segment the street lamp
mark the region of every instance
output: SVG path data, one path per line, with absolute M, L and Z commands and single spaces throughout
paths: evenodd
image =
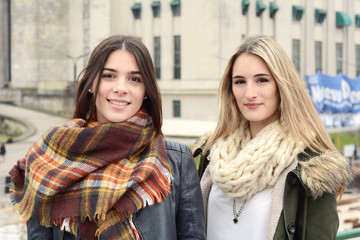
M 77 61 L 82 58 L 85 57 L 91 53 L 89 52 L 85 53 L 76 57 L 70 55 L 60 50 L 56 49 L 50 45 L 44 45 L 44 47 L 52 50 L 59 54 L 68 58 L 72 60 L 73 61 L 74 77 L 74 83 L 76 83 L 77 73 Z

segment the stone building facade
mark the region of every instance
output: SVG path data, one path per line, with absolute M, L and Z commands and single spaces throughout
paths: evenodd
M 179 0 L 15 0 L 1 1 L 0 9 L 3 19 L 6 14 L 10 14 L 11 24 L 10 36 L 11 42 L 11 74 L 0 73 L 0 82 L 9 77 L 13 88 L 22 88 L 36 89 L 38 95 L 34 97 L 29 96 L 26 101 L 39 105 L 49 105 L 53 99 L 47 96 L 60 95 L 74 88 L 75 77 L 86 64 L 88 53 L 104 38 L 113 34 L 129 34 L 139 36 L 148 47 L 154 60 L 163 99 L 164 118 L 174 118 L 215 121 L 217 117 L 217 90 L 223 72 L 229 58 L 246 35 L 259 33 L 272 36 L 282 45 L 292 59 L 305 83 L 305 75 L 315 74 L 317 70 L 329 75 L 335 75 L 340 71 L 353 78 L 360 74 L 360 0 Z M 2 37 L 0 53 L 3 57 L 0 63 L 1 69 L 6 69 L 6 40 Z M 51 108 L 69 106 L 71 99 L 61 103 L 55 103 Z M 10 7 L 6 7 L 6 3 L 10 3 Z

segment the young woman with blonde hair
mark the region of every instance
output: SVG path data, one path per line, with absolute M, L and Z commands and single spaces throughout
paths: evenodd
M 335 239 L 339 223 L 336 207 L 336 196 L 341 194 L 352 179 L 351 170 L 346 160 L 335 148 L 309 96 L 290 59 L 282 48 L 271 37 L 257 35 L 246 38 L 235 53 L 230 59 L 221 82 L 219 91 L 220 99 L 220 110 L 218 122 L 215 131 L 206 135 L 195 145 L 194 156 L 202 153 L 199 169 L 207 224 L 207 236 L 208 240 L 235 239 Z

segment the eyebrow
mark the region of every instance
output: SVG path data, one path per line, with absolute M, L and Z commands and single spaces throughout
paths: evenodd
M 110 68 L 103 68 L 103 71 L 106 70 L 108 71 L 117 73 L 118 71 L 114 69 Z
M 258 73 L 260 74 L 255 74 L 254 77 L 268 76 L 272 76 L 270 74 L 264 73 Z M 241 78 L 245 78 L 245 77 L 240 75 L 236 75 L 232 77 L 232 79 Z
M 118 71 L 114 69 L 110 68 L 103 68 L 103 71 L 106 70 L 111 72 L 118 73 Z M 133 74 L 137 74 L 141 75 L 141 72 L 139 71 L 131 71 L 128 73 Z

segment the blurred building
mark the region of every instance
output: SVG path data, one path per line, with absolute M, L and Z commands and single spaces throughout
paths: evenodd
M 75 76 L 85 66 L 89 52 L 104 38 L 113 34 L 132 34 L 141 38 L 152 54 L 163 99 L 164 117 L 213 121 L 217 119 L 217 90 L 223 72 L 229 58 L 246 35 L 259 33 L 272 36 L 282 45 L 292 59 L 305 85 L 305 75 L 315 74 L 318 70 L 331 76 L 341 72 L 350 77 L 354 78 L 360 74 L 360 0 L 178 0 L 42 0 L 2 0 L 0 5 L 2 30 L 0 53 L 3 57 L 0 62 L 1 69 L 9 69 L 9 75 L 4 71 L 0 73 L 0 84 L 10 80 L 12 88 L 21 88 L 36 89 L 36 97 L 26 96 L 22 101 L 44 106 L 50 103 L 49 98 L 74 89 Z M 56 103 L 52 107 L 69 106 L 69 100 L 62 103 Z M 11 59 L 7 66 L 7 56 Z
M 10 22 L 9 5 L 10 7 L 9 1 L 0 1 L 0 32 L 1 35 L 0 38 L 0 87 L 8 86 L 7 85 L 10 78 L 10 64 L 9 66 L 10 60 L 10 25 L 9 20 Z

